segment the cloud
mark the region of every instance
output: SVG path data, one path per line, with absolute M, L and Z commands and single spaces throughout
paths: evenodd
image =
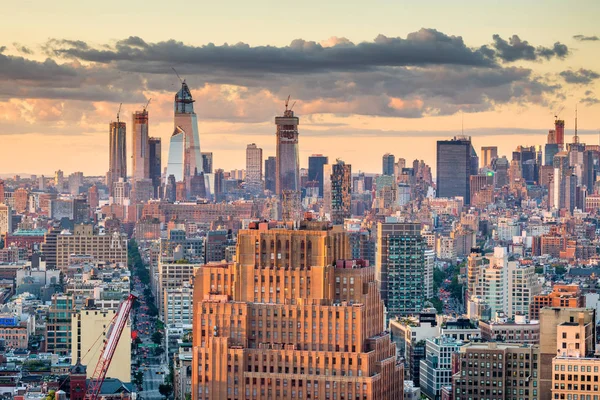
M 569 70 L 563 71 L 559 74 L 567 83 L 576 84 L 589 84 L 594 80 L 600 78 L 600 74 L 597 73 L 591 70 L 581 68 L 576 71 Z
M 554 57 L 562 59 L 569 55 L 569 50 L 567 46 L 557 41 L 552 47 L 545 47 L 541 46 L 535 47 L 525 40 L 522 40 L 518 35 L 514 35 L 507 40 L 503 39 L 500 35 L 496 34 L 493 37 L 493 49 L 486 46 L 481 47 L 481 51 L 489 57 L 496 57 L 504 62 L 513 62 L 522 60 L 531 61 L 537 61 L 543 58 L 548 60 Z
M 34 53 L 33 50 L 25 46 L 18 43 L 13 43 L 13 45 L 18 52 L 24 54 L 28 55 L 32 55 Z
M 579 101 L 582 103 L 586 105 L 587 106 L 592 106 L 598 104 L 600 104 L 600 100 L 594 97 L 589 96 L 584 98 L 583 98 Z
M 581 35 L 574 35 L 573 38 L 578 41 L 599 41 L 600 39 L 598 36 L 586 36 L 579 34 Z

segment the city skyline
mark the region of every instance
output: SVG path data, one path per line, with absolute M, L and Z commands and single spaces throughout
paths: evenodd
M 571 142 L 575 107 L 579 102 L 579 131 L 582 142 L 599 143 L 598 125 L 594 118 L 598 108 L 598 61 L 594 56 L 600 43 L 593 23 L 584 17 L 600 7 L 593 2 L 581 1 L 578 7 L 556 3 L 538 10 L 535 5 L 512 5 L 517 12 L 509 13 L 510 4 L 492 6 L 496 13 L 510 15 L 499 28 L 490 28 L 490 7 L 471 4 L 469 16 L 460 15 L 448 5 L 438 3 L 439 10 L 458 17 L 454 19 L 427 14 L 421 5 L 390 5 L 372 10 L 357 2 L 348 2 L 343 10 L 326 4 L 313 19 L 310 31 L 294 23 L 275 38 L 265 30 L 240 33 L 238 28 L 227 31 L 208 28 L 223 18 L 224 10 L 217 5 L 206 6 L 197 17 L 208 24 L 197 28 L 198 35 L 179 35 L 173 28 L 178 22 L 168 20 L 169 12 L 155 14 L 161 7 L 155 3 L 139 14 L 148 20 L 165 19 L 164 24 L 151 29 L 138 23 L 111 31 L 110 37 L 96 29 L 112 2 L 102 5 L 97 15 L 89 15 L 84 4 L 70 9 L 74 27 L 57 26 L 63 15 L 44 25 L 51 38 L 37 26 L 26 34 L 12 21 L 0 28 L 5 41 L 0 44 L 0 84 L 4 93 L 0 103 L 0 174 L 28 173 L 49 174 L 55 169 L 75 171 L 85 164 L 85 175 L 103 175 L 108 161 L 106 124 L 115 118 L 119 103 L 123 102 L 122 119 L 128 122 L 131 114 L 152 98 L 149 108 L 150 132 L 167 144 L 172 132 L 172 97 L 179 83 L 173 67 L 186 79 L 195 98 L 203 148 L 215 153 L 214 168 L 243 169 L 246 144 L 255 143 L 269 156 L 275 154 L 272 119 L 281 113 L 286 96 L 298 101 L 293 111 L 301 118 L 300 167 L 307 167 L 308 156 L 317 152 L 352 163 L 355 171 L 378 172 L 381 155 L 390 151 L 398 158 L 419 158 L 435 166 L 435 141 L 464 133 L 472 137 L 475 149 L 497 143 L 500 154 L 508 154 L 515 144 L 542 145 L 559 107 L 564 106 L 560 117 L 566 121 L 565 140 Z M 243 24 L 257 24 L 285 12 L 260 2 L 252 10 L 242 7 L 249 17 Z M 379 18 L 377 26 L 350 27 L 357 9 Z M 538 13 L 524 31 L 522 18 L 534 10 Z M 35 23 L 45 13 L 42 7 L 27 17 Z M 84 14 L 90 30 L 76 30 Z M 392 24 L 393 16 L 404 16 L 405 24 Z M 18 6 L 8 5 L 8 12 L 19 16 Z M 162 145 L 163 159 L 167 158 L 168 146 Z M 326 18 L 340 11 L 342 19 Z M 559 17 L 561 24 L 546 23 Z M 31 157 L 20 157 L 25 148 Z M 327 151 L 335 140 L 335 152 Z M 129 131 L 127 148 L 132 149 Z M 298 17 L 308 16 L 303 8 Z M 121 8 L 125 15 L 130 4 Z

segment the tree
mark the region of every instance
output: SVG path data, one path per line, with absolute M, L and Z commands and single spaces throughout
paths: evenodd
M 168 398 L 171 394 L 173 391 L 173 387 L 169 384 L 160 384 L 159 387 L 159 393 L 166 398 Z
M 427 300 L 427 301 L 431 303 L 436 310 L 438 314 L 444 313 L 443 312 L 443 305 L 442 301 L 438 298 L 437 297 L 433 297 Z
M 141 371 L 137 371 L 134 375 L 133 383 L 139 386 L 142 386 L 143 384 L 143 372 Z
M 163 354 L 165 351 L 163 347 L 158 347 L 154 349 L 154 354 L 155 356 L 159 356 Z
M 563 275 L 567 272 L 567 268 L 565 266 L 559 265 L 555 265 L 554 268 L 556 274 L 559 275 Z
M 163 339 L 163 336 L 161 332 L 157 331 L 152 334 L 151 339 L 155 344 L 161 344 Z
M 55 400 L 55 390 L 50 390 L 47 395 L 46 394 L 45 400 Z

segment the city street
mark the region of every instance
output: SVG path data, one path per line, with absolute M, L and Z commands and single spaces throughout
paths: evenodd
M 139 365 L 139 370 L 143 371 L 143 380 L 142 389 L 139 393 L 138 398 L 146 400 L 158 400 L 164 398 L 159 392 L 159 385 L 163 384 L 168 373 L 168 365 L 164 359 L 164 355 L 158 356 L 154 355 L 155 348 L 160 347 L 152 341 L 152 335 L 156 329 L 156 318 L 148 315 L 149 308 L 144 295 L 144 285 L 136 276 L 134 279 L 134 289 L 139 295 L 138 299 L 139 305 L 134 311 L 135 320 L 136 324 L 132 329 L 136 331 L 141 342 L 138 346 L 137 354 L 132 359 L 134 365 Z M 132 367 L 132 373 L 138 372 L 138 367 Z

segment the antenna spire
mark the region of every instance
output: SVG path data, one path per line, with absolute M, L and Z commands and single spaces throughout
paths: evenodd
M 578 138 L 577 123 L 578 118 L 577 117 L 577 105 L 576 103 L 575 114 L 575 134 L 574 139 L 575 143 L 577 143 L 579 142 Z

